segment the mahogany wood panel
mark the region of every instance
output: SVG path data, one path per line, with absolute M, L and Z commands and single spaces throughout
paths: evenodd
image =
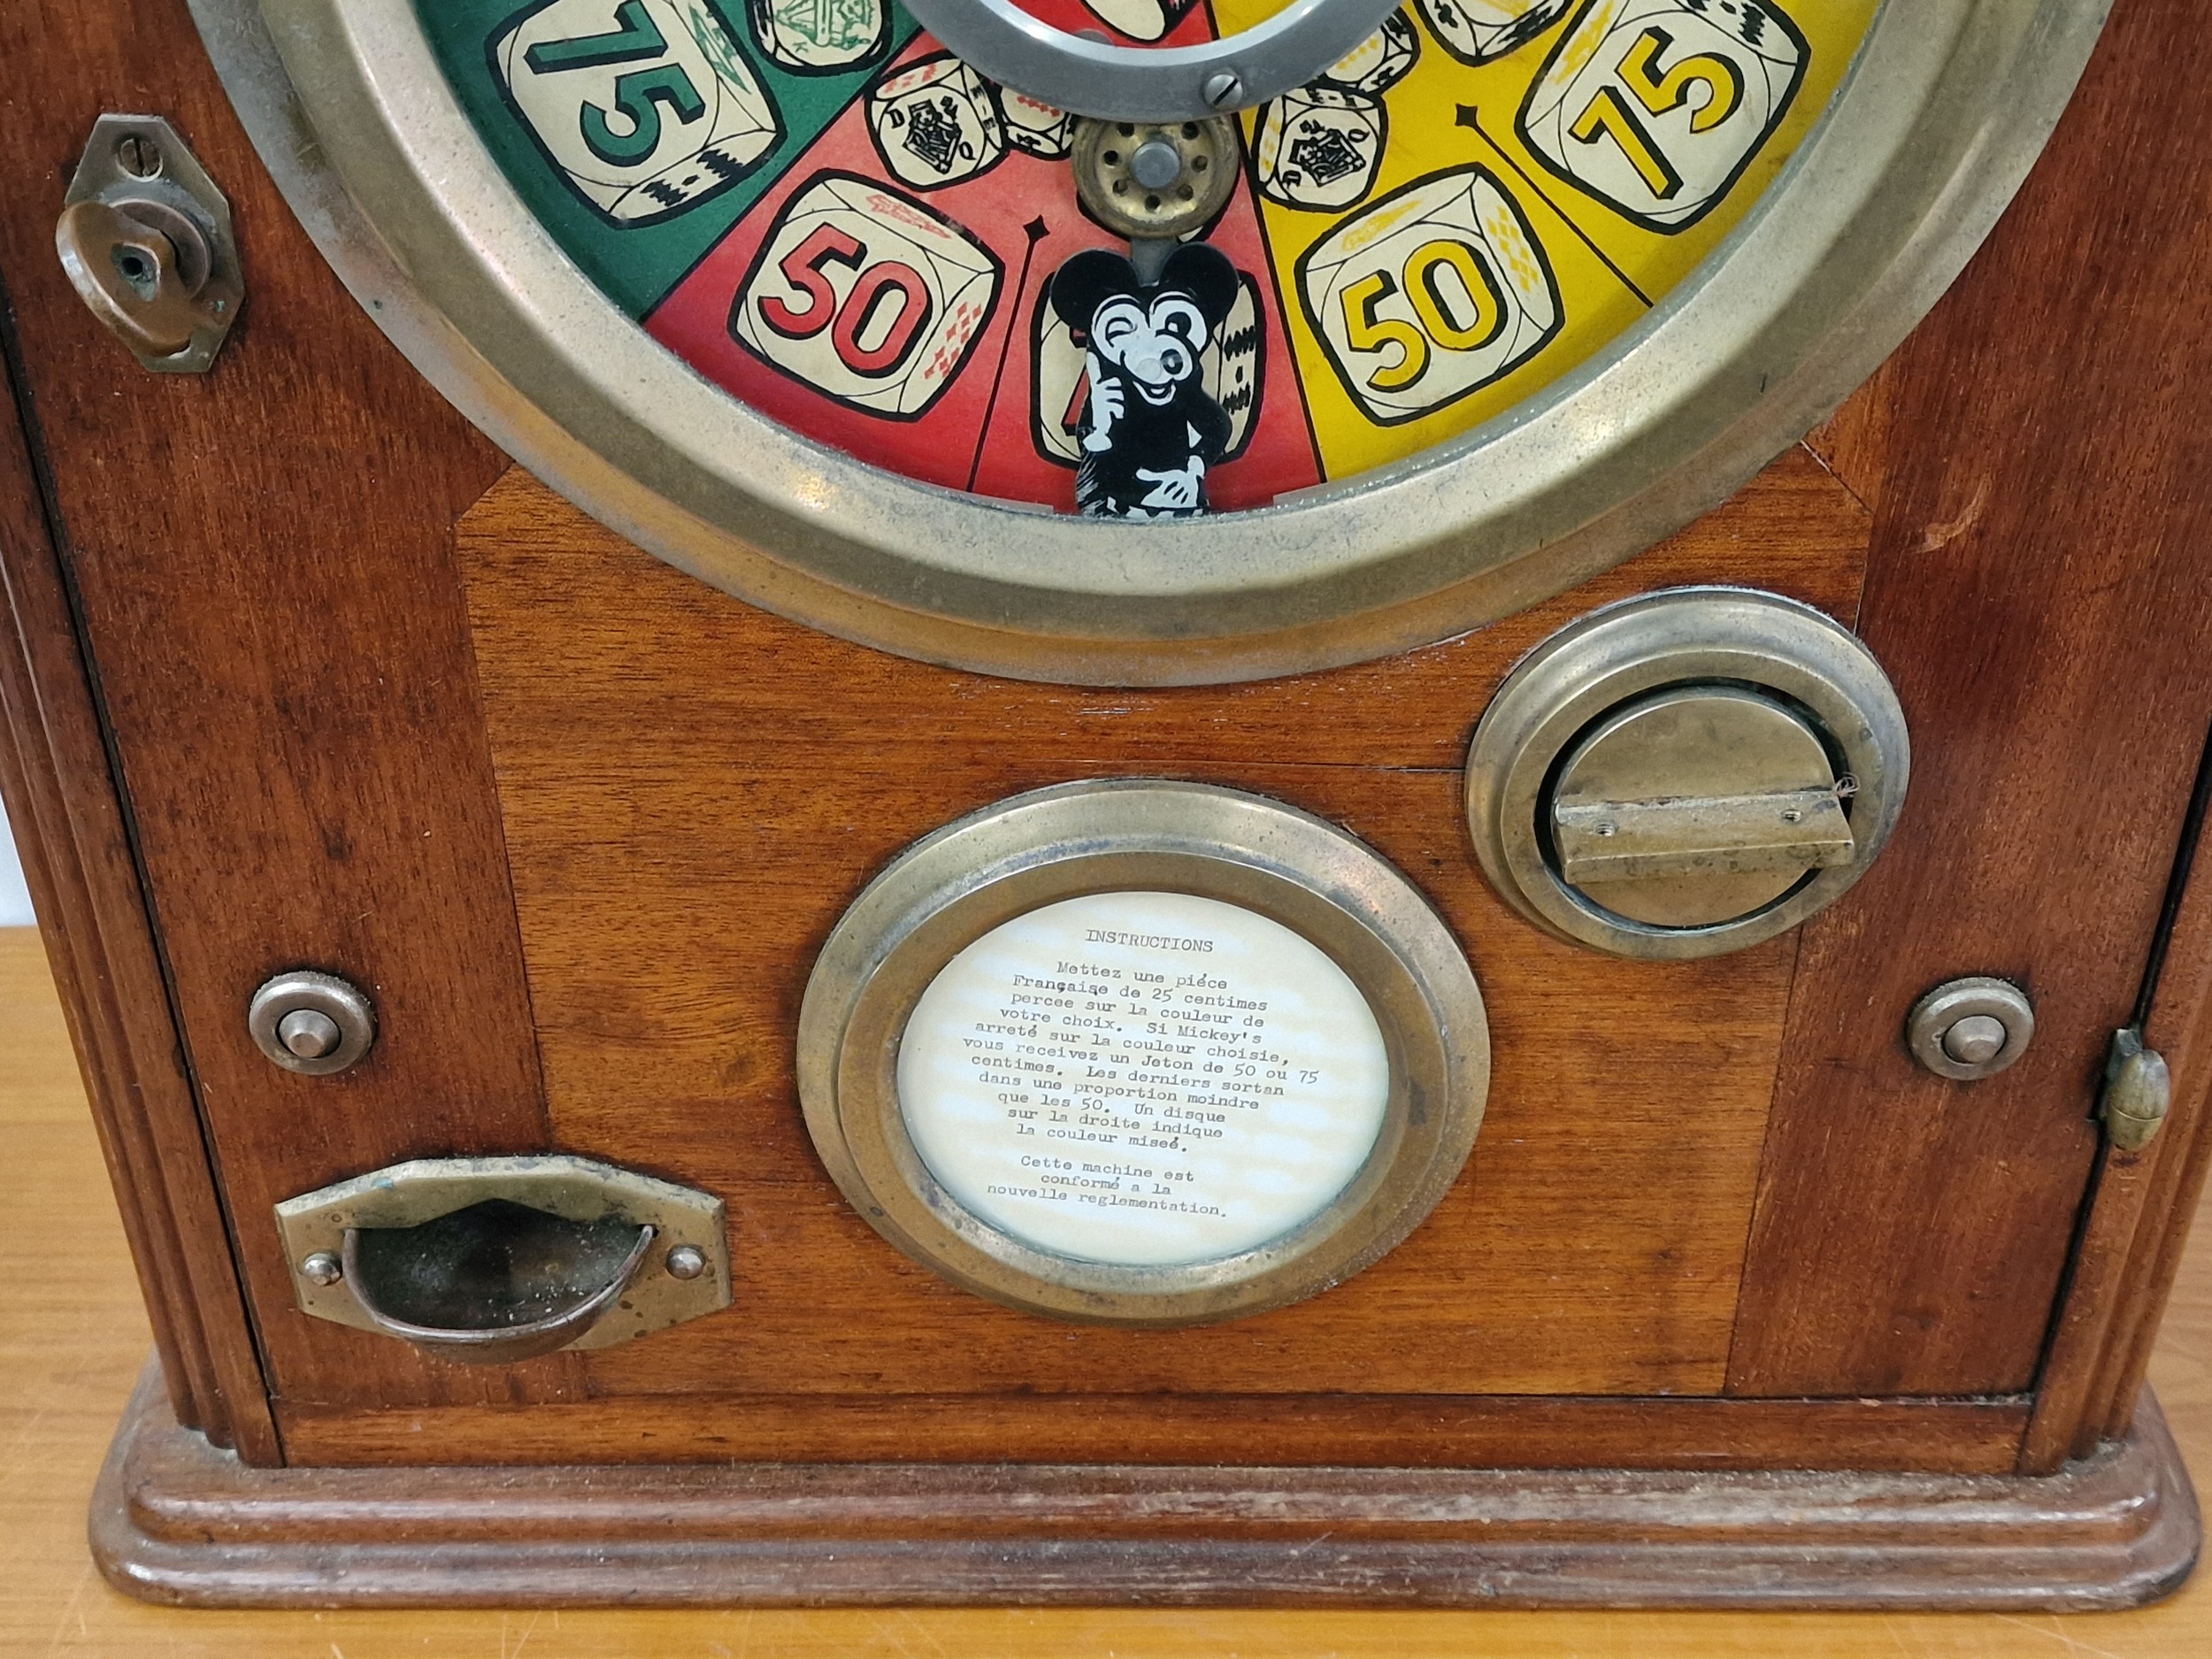
M 2199 826 L 2193 868 L 2177 911 L 2169 949 L 2145 1025 L 2146 1041 L 2167 1058 L 2174 1090 L 2168 1125 L 2145 1154 L 2154 1167 L 2124 1271 L 2122 1290 L 2074 1446 L 2093 1432 L 2123 1432 L 2147 1371 L 2152 1346 L 2179 1270 L 2191 1217 L 2198 1212 L 2212 1155 L 2212 817 Z M 2208 741 L 2203 764 L 2212 772 L 2212 741 Z
M 1975 262 L 1893 364 L 1887 461 L 1859 629 L 1896 680 L 1916 744 L 1911 793 L 1895 842 L 1865 882 L 1805 929 L 1729 1383 L 1736 1394 L 2016 1392 L 2033 1383 L 2099 1137 L 2088 1118 L 2108 1034 L 2129 1016 L 2212 700 L 2203 647 L 2212 620 L 2212 448 L 2202 405 L 2212 362 L 2212 227 L 2201 196 L 2212 166 L 2212 125 L 2172 120 L 2173 92 L 2212 75 L 2212 46 L 2198 7 L 2120 4 L 2071 109 L 2018 200 Z M 1996 1079 L 1960 1086 L 1915 1067 L 1901 1042 L 1908 1008 L 1930 986 L 1962 972 L 2014 978 L 2036 999 L 2039 1032 L 2025 1059 Z
M 1805 446 L 1870 511 L 1879 503 L 1886 477 L 1892 426 L 1893 359 L 1883 365 L 1830 417 L 1805 438 Z
M 0 790 L 71 1021 L 71 1030 L 179 1419 L 261 1462 L 274 1461 L 277 1442 L 241 1286 L 227 1248 L 221 1202 L 175 1038 L 153 933 L 129 844 L 125 810 L 104 750 L 94 690 L 78 642 L 64 576 L 42 510 L 42 493 L 15 412 L 16 342 L 0 290 L 0 331 L 8 363 L 0 365 L 0 587 L 6 606 L 0 634 Z
M 452 522 L 507 464 L 400 358 L 326 267 L 264 173 L 210 70 L 182 0 L 27 0 L 0 13 L 0 59 L 26 96 L 0 100 L 0 142 L 12 187 L 0 200 L 0 269 L 21 323 L 27 407 L 57 482 L 58 522 L 160 935 L 172 996 L 257 1309 L 290 1301 L 269 1205 L 284 1197 L 406 1156 L 541 1146 L 546 1135 L 518 949 L 451 554 Z M 53 218 L 95 116 L 119 108 L 167 115 L 231 197 L 250 290 L 239 325 L 210 375 L 145 373 L 74 297 L 53 255 Z M 246 1038 L 247 996 L 270 972 L 296 965 L 347 973 L 378 997 L 383 1036 L 371 1059 L 339 1079 L 301 1079 L 272 1067 Z M 432 1366 L 398 1343 L 359 1344 L 343 1356 L 364 1391 L 477 1398 L 536 1385 L 558 1389 L 574 1362 L 558 1359 L 510 1377 Z M 319 1333 L 265 1317 L 260 1334 L 275 1379 L 329 1363 Z M 221 1248 L 222 1228 L 210 1217 L 190 1223 L 195 1248 Z M 88 744 L 63 757 L 65 770 L 94 772 L 104 758 Z
M 1727 507 L 1639 561 L 1530 614 L 1428 652 L 1326 675 L 1233 687 L 1141 693 L 1036 686 L 947 672 L 826 639 L 736 603 L 641 555 L 517 471 L 470 511 L 460 537 L 557 1143 L 718 1191 L 730 1202 L 738 1304 L 729 1312 L 589 1357 L 595 1394 L 668 1395 L 672 1417 L 723 1409 L 701 1396 L 973 1393 L 976 1425 L 1010 1394 L 1065 1391 L 1057 1420 L 1080 1423 L 1086 1391 L 1710 1394 L 1719 1386 L 1794 942 L 1698 964 L 1623 964 L 1550 942 L 1505 912 L 1476 872 L 1460 812 L 1458 766 L 1474 721 L 1504 669 L 1553 626 L 1607 597 L 1698 579 L 1756 582 L 1852 614 L 1868 516 L 1808 454 L 1794 451 Z M 1151 772 L 1208 779 L 1284 796 L 1365 835 L 1425 888 L 1463 936 L 1489 991 L 1496 1066 L 1487 1121 L 1469 1175 L 1407 1245 L 1341 1288 L 1303 1305 L 1210 1329 L 1148 1333 L 1064 1325 L 986 1304 L 904 1260 L 859 1222 L 821 1172 L 803 1133 L 789 1072 L 797 1005 L 815 950 L 852 895 L 896 849 L 955 816 L 1018 789 L 1072 777 Z M 390 1407 L 405 1400 L 338 1362 L 359 1336 L 324 1336 L 334 1363 L 284 1379 L 288 1423 L 308 1407 Z M 560 1417 L 577 1456 L 593 1437 L 589 1410 Z
M 347 1659 L 396 1659 L 524 1652 L 520 1659 L 618 1659 L 710 1653 L 717 1644 L 755 1659 L 1047 1659 L 1047 1655 L 1110 1654 L 1124 1659 L 1867 1659 L 1871 1631 L 1895 1659 L 2022 1659 L 2024 1644 L 2059 1648 L 2066 1634 L 2114 1659 L 2200 1659 L 2212 1646 L 2212 1583 L 2193 1582 L 2155 1609 L 2026 1627 L 2011 1614 L 1901 1615 L 1732 1612 L 1353 1612 L 1095 1609 L 762 1611 L 619 1608 L 537 1615 L 501 1610 L 222 1611 L 147 1605 L 95 1587 L 87 1557 L 86 1514 L 101 1461 L 145 1359 L 146 1330 L 136 1284 L 113 1266 L 125 1248 L 44 956 L 31 930 L 0 930 L 0 1133 L 22 1189 L 0 1217 L 0 1534 L 8 1540 L 9 1571 L 0 1578 L 0 1653 L 216 1656 L 231 1659 L 297 1659 L 337 1647 Z M 2181 1273 L 2154 1367 L 2160 1405 L 2185 1460 L 2212 1469 L 2212 1229 L 2204 1229 Z M 465 1486 L 474 1515 L 486 1497 L 527 1490 L 474 1470 L 438 1477 L 417 1499 L 448 1520 L 462 1512 L 443 1495 Z M 227 1544 L 240 1541 L 238 1496 L 278 1497 L 244 1476 L 219 1509 L 202 1509 Z M 149 1532 L 173 1533 L 183 1494 L 140 1486 L 153 1502 Z M 595 1487 L 634 1502 L 640 1469 L 602 1471 Z M 305 1498 L 280 1503 L 275 1514 L 296 1519 Z
M 320 1465 L 526 1464 L 589 1459 L 595 1463 L 703 1462 L 845 1463 L 873 1461 L 1335 1466 L 1709 1469 L 1798 1468 L 1994 1474 L 2013 1471 L 2031 1409 L 2025 1401 L 1734 1401 L 1714 1398 L 1145 1393 L 1095 1392 L 1074 1400 L 1036 1393 L 998 1397 L 983 1411 L 968 1396 L 875 1394 L 688 1398 L 678 1404 L 647 1395 L 526 1406 L 464 1406 L 375 1410 L 280 1406 L 285 1443 L 298 1462 Z
M 153 1386 L 142 1386 L 93 1499 L 95 1556 L 116 1586 L 150 1600 L 260 1606 L 942 1602 L 1361 1605 L 2112 1608 L 2159 1597 L 2187 1573 L 2199 1540 L 2197 1509 L 2172 1442 L 2153 1407 L 2131 1440 L 2055 1478 L 1787 1472 L 1137 1467 L 1010 1469 L 1002 1464 L 804 1466 L 745 1464 L 502 1471 L 495 1483 L 470 1470 L 245 1470 L 166 1423 Z
M 2112 1391 L 2131 1370 L 2139 1322 L 2162 1302 L 2171 1264 L 2162 1262 L 2168 1233 L 2191 1215 L 2195 1195 L 2189 1175 L 2201 1127 L 2205 1067 L 2194 1048 L 2193 1026 L 2212 1014 L 2211 892 L 2190 880 L 2205 838 L 2204 808 L 2212 791 L 2212 744 L 2203 751 L 2162 908 L 2161 926 L 2171 932 L 2148 951 L 2133 1011 L 2152 1049 L 2177 1043 L 2168 1065 L 2179 1067 L 2165 1125 L 2149 1146 L 2131 1151 L 2107 1141 L 2101 1153 L 2037 1387 L 2034 1410 L 2021 1455 L 2024 1472 L 2049 1473 L 2069 1457 L 2088 1455 L 2112 1425 Z

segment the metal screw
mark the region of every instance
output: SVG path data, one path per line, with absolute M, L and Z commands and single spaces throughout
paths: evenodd
M 127 173 L 138 178 L 151 178 L 162 172 L 163 161 L 158 148 L 142 134 L 131 134 L 124 136 L 118 142 L 115 154 L 118 165 Z
M 277 1035 L 285 1048 L 298 1058 L 310 1060 L 324 1058 L 336 1048 L 342 1036 L 338 1025 L 328 1015 L 312 1009 L 298 1009 L 286 1014 L 278 1024 Z
M 316 1286 L 326 1286 L 337 1283 L 342 1277 L 342 1268 L 339 1257 L 328 1251 L 319 1251 L 310 1255 L 301 1262 L 299 1270 L 302 1277 Z
M 2003 1023 L 1993 1016 L 1978 1013 L 1958 1020 L 1944 1032 L 1940 1040 L 1943 1051 L 1961 1065 L 1981 1066 L 1992 1060 L 2002 1050 L 2009 1036 Z
M 1202 86 L 1202 94 L 1210 107 L 1217 110 L 1232 107 L 1243 96 L 1244 86 L 1240 76 L 1233 72 L 1224 70 L 1209 76 Z
M 665 1271 L 671 1277 L 682 1280 L 695 1279 L 705 1271 L 707 1264 L 705 1256 L 697 1247 L 680 1244 L 669 1251 L 664 1263 Z

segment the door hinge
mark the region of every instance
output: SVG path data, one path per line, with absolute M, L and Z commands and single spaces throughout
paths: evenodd
M 2106 1132 L 2116 1148 L 2131 1152 L 2141 1150 L 2158 1134 L 2168 1115 L 2170 1101 L 2170 1084 L 2168 1065 L 2160 1052 L 2144 1046 L 2140 1026 L 2131 1025 L 2115 1031 L 2108 1054 L 2099 1114 Z

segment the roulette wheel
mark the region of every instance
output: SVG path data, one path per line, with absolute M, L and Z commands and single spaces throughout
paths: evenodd
M 2172 124 L 2206 50 L 2167 1 L 1632 0 L 198 0 L 97 4 L 21 27 L 51 108 L 6 116 L 14 191 L 0 262 L 13 305 L 7 787 L 159 1338 L 95 1504 L 94 1553 L 126 1589 L 208 1602 L 915 1600 L 2112 1606 L 2162 1593 L 2194 1559 L 2195 1501 L 2141 1373 L 2203 1163 L 2212 916 L 2193 863 L 2207 799 L 2206 518 L 2190 391 L 2208 347 L 2191 186 L 2212 140 Z

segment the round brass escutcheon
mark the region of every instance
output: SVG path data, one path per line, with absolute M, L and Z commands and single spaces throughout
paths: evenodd
M 1467 764 L 1466 808 L 1478 856 L 1494 886 L 1523 915 L 1556 936 L 1618 956 L 1678 959 L 1731 952 L 1778 934 L 1831 902 L 1862 875 L 1887 838 L 1901 805 L 1909 762 L 1903 713 L 1879 665 L 1855 636 L 1808 605 L 1755 590 L 1697 587 L 1648 594 L 1590 612 L 1543 642 L 1509 674 L 1479 725 Z
M 1399 1244 L 1448 1189 L 1471 1149 L 1488 1084 L 1488 1031 L 1481 995 L 1457 941 L 1405 877 L 1341 829 L 1272 801 L 1208 785 L 1127 779 L 1060 786 L 1012 797 L 945 827 L 904 852 L 854 901 L 818 956 L 801 1010 L 797 1079 L 810 1133 L 829 1173 L 866 1221 L 903 1253 L 971 1291 L 1028 1311 L 1091 1322 L 1162 1326 L 1222 1320 L 1288 1303 L 1334 1286 Z
M 1071 164 L 1078 191 L 1086 207 L 1109 231 L 1136 240 L 1170 240 L 1202 228 L 1218 213 L 1233 192 L 1238 176 L 1240 150 L 1237 123 L 1222 117 L 1175 122 L 1080 120 L 1073 136 Z
M 284 1070 L 307 1075 L 329 1075 L 346 1070 L 367 1054 L 376 1039 L 376 1017 L 373 1002 L 357 986 L 341 977 L 308 970 L 295 970 L 273 976 L 253 992 L 247 1011 L 248 1033 L 265 1057 Z
M 2026 994 L 2008 981 L 1988 976 L 1968 976 L 1947 981 L 1922 995 L 1909 1015 L 1906 1032 L 1907 1045 L 1922 1065 L 1945 1078 L 1970 1082 L 1994 1075 L 2019 1061 L 2032 1038 L 2035 1025 L 2032 1006 Z

